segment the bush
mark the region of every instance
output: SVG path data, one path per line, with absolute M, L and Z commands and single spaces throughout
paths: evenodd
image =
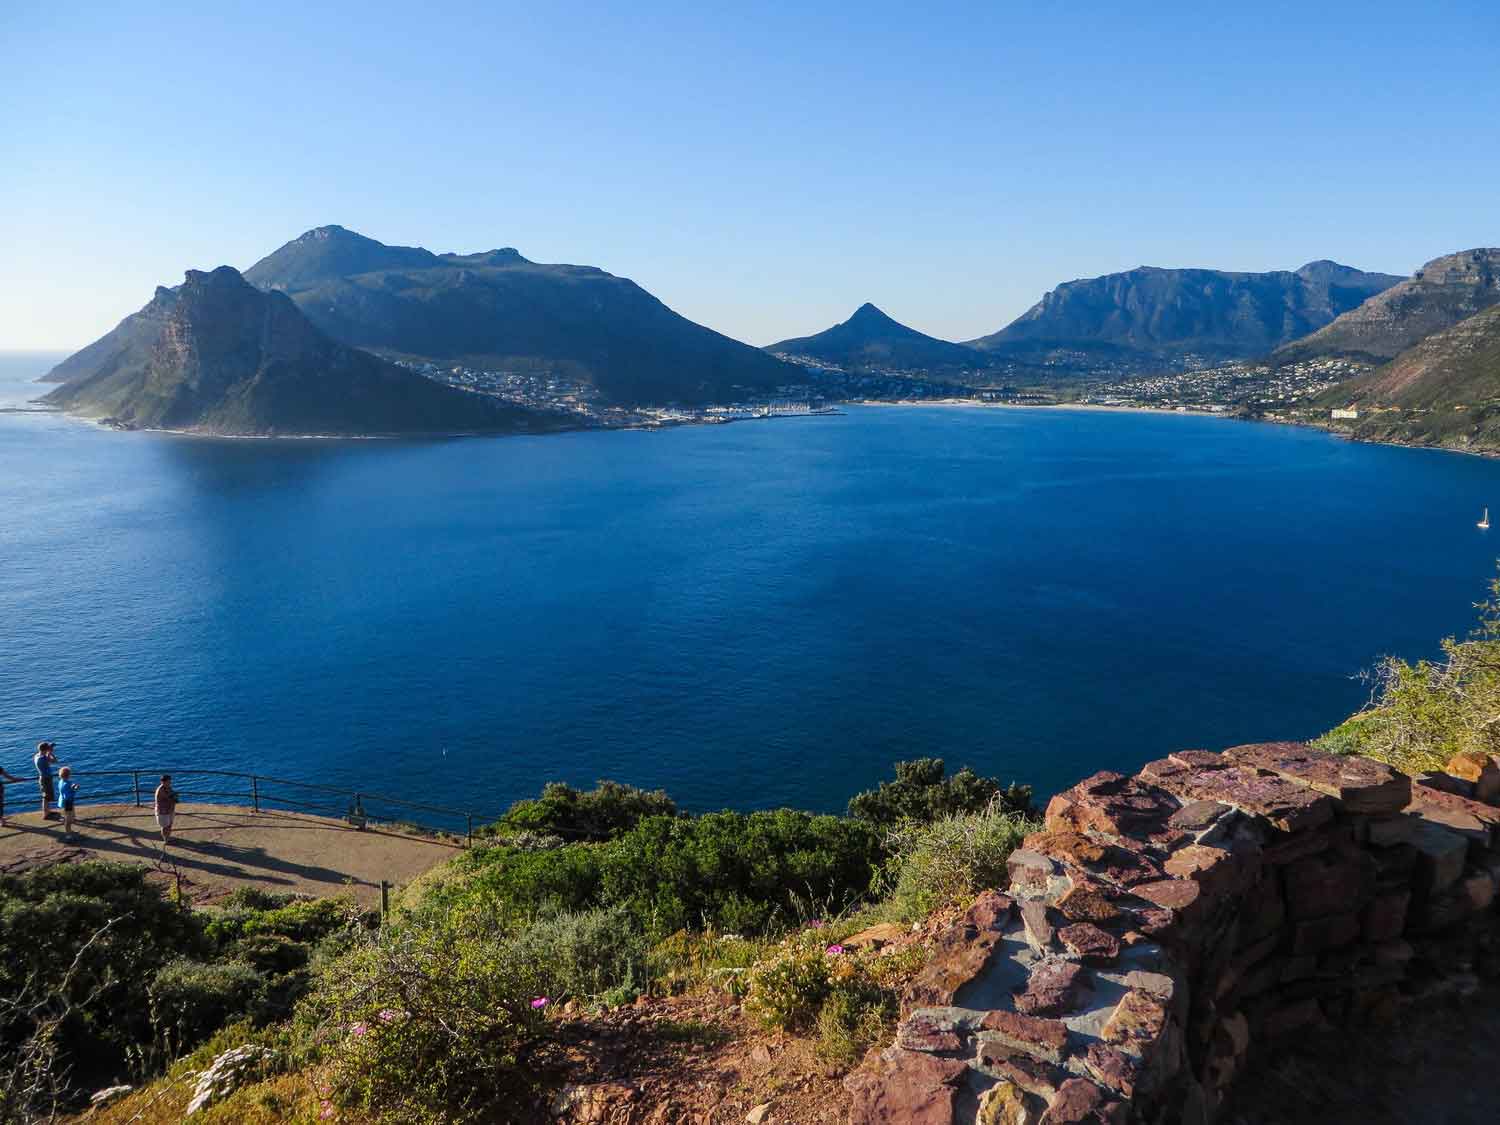
M 630 915 L 619 906 L 576 913 L 564 913 L 538 919 L 517 934 L 513 940 L 513 954 L 518 961 L 533 966 L 540 990 L 550 997 L 592 998 L 616 989 L 641 990 L 646 986 L 646 942 Z
M 396 1120 L 438 1121 L 503 1120 L 525 1120 L 534 1069 L 528 1065 L 528 1050 L 540 1030 L 540 1018 L 531 1006 L 543 983 L 537 966 L 519 956 L 516 946 L 484 925 L 428 914 L 416 918 L 378 938 L 362 938 L 351 951 L 329 965 L 299 1017 L 326 1048 L 333 1099 L 343 1105 Z
M 826 1000 L 817 1017 L 818 1054 L 826 1061 L 836 1066 L 849 1067 L 856 1063 L 869 1048 L 884 1039 L 895 1014 L 896 1006 L 891 997 L 876 992 L 873 996 L 850 990 L 834 989 Z
M 807 900 L 830 905 L 836 911 L 866 891 L 882 855 L 878 837 L 869 825 L 841 818 L 780 810 L 750 813 L 723 812 L 690 818 L 651 816 L 611 842 L 532 851 L 503 846 L 484 849 L 460 862 L 470 865 L 471 877 L 440 889 L 428 905 L 449 909 L 473 909 L 478 903 L 491 915 L 525 922 L 546 914 L 618 906 L 628 911 L 637 928 L 653 940 L 688 927 L 757 934 L 794 923 Z
M 1375 685 L 1370 707 L 1322 737 L 1316 745 L 1333 753 L 1357 753 L 1376 758 L 1408 773 L 1443 769 L 1452 756 L 1463 751 L 1500 752 L 1500 731 L 1493 719 L 1500 711 L 1500 581 L 1492 582 L 1489 598 L 1479 606 L 1480 621 L 1468 640 L 1444 639 L 1441 659 L 1410 664 L 1393 658 L 1385 660 L 1371 675 Z
M 221 949 L 246 936 L 273 935 L 304 943 L 315 943 L 330 935 L 360 924 L 362 916 L 351 898 L 300 899 L 270 895 L 260 892 L 227 900 L 227 907 L 207 924 L 207 936 Z
M 749 975 L 746 1011 L 768 1030 L 800 1030 L 813 1023 L 832 988 L 832 954 L 826 952 L 825 943 L 815 931 L 810 936 L 804 933 L 784 942 L 769 956 L 755 965 Z
M 605 841 L 628 831 L 645 818 L 655 816 L 673 816 L 677 814 L 676 804 L 662 791 L 648 791 L 602 779 L 593 790 L 583 792 L 561 783 L 548 783 L 538 799 L 518 801 L 489 831 L 504 835 L 514 832 L 559 836 L 566 842 Z
M 233 1019 L 249 1015 L 258 1007 L 266 979 L 249 965 L 241 962 L 205 963 L 182 959 L 168 964 L 156 973 L 149 987 L 150 1018 L 159 1042 L 174 1056 L 203 1042 Z
M 994 809 L 944 818 L 924 826 L 913 826 L 893 832 L 891 842 L 895 854 L 886 868 L 886 877 L 893 885 L 890 902 L 904 920 L 920 920 L 937 909 L 960 902 L 988 888 L 1006 884 L 1006 859 L 1027 835 L 1041 827 L 1038 822 L 1018 814 Z
M 996 779 L 980 777 L 966 766 L 951 776 L 945 776 L 945 762 L 938 757 L 895 763 L 895 780 L 880 783 L 876 789 L 861 792 L 849 801 L 848 814 L 882 828 L 894 827 L 904 822 L 928 823 L 942 817 L 983 811 L 997 801 L 1000 810 L 1025 815 L 1034 813 L 1032 787 L 1013 783 L 1004 789 Z

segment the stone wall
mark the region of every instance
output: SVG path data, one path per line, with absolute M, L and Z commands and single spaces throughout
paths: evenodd
M 1249 1053 L 1289 1041 L 1306 1030 L 1388 1015 L 1396 1004 L 1435 986 L 1500 968 L 1491 921 L 1500 875 L 1500 769 L 1487 755 L 1461 755 L 1445 773 L 1410 777 L 1368 759 L 1326 755 L 1294 742 L 1242 746 L 1223 752 L 1185 751 L 1147 765 L 1135 776 L 1099 773 L 1050 801 L 1044 827 L 1010 857 L 1008 888 L 988 892 L 937 941 L 933 957 L 906 995 L 896 1042 L 847 1079 L 853 1122 L 943 1123 L 1211 1122 Z

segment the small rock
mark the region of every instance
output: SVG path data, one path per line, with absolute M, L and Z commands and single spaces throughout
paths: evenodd
M 771 1109 L 771 1103 L 767 1102 L 756 1106 L 747 1113 L 745 1120 L 749 1125 L 759 1125 L 767 1119 Z
M 91 1095 L 90 1102 L 94 1108 L 100 1108 L 109 1104 L 133 1091 L 133 1087 L 129 1085 L 115 1085 L 98 1091 Z

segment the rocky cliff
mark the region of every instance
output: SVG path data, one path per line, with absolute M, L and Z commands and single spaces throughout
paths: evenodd
M 1401 280 L 1393 275 L 1370 273 L 1328 261 L 1315 261 L 1293 271 L 1246 273 L 1204 269 L 1167 269 L 1148 267 L 1060 285 L 1003 330 L 970 342 L 975 348 L 999 354 L 1016 353 L 1043 345 L 1109 347 L 1146 360 L 1174 361 L 1191 352 L 1204 359 L 1259 356 L 1316 330 Z
M 539 431 L 565 426 L 561 416 L 524 410 L 433 382 L 369 354 L 335 342 L 314 327 L 285 294 L 260 292 L 227 265 L 210 272 L 189 271 L 179 288 L 159 288 L 151 302 L 111 332 L 59 366 L 67 380 L 43 400 L 80 416 L 105 419 L 124 428 L 157 428 L 227 435 L 343 435 Z
M 1311 335 L 1279 350 L 1274 358 L 1286 363 L 1325 356 L 1344 356 L 1376 362 L 1388 361 L 1432 334 L 1451 327 L 1500 301 L 1500 249 L 1478 248 L 1434 259 L 1413 275 L 1342 315 Z
M 847 1079 L 853 1123 L 992 1123 L 1151 1122 L 1198 1125 L 1211 1121 L 1248 1057 L 1314 1028 L 1363 1021 L 1478 963 L 1500 971 L 1494 904 L 1500 881 L 1500 765 L 1487 754 L 1460 755 L 1445 772 L 1410 778 L 1368 758 L 1328 756 L 1297 743 L 1247 745 L 1219 753 L 1186 750 L 1147 765 L 1136 776 L 1098 773 L 1050 802 L 1044 828 L 1010 857 L 1008 887 L 988 893 L 938 940 L 933 957 L 907 992 L 896 1042 Z

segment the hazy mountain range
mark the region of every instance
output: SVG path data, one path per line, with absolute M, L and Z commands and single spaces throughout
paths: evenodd
M 337 343 L 312 325 L 288 296 L 256 289 L 227 265 L 208 273 L 190 270 L 178 288 L 159 288 L 150 302 L 101 339 L 59 365 L 53 376 L 68 379 L 43 400 L 81 416 L 104 419 L 126 428 L 159 428 L 225 435 L 374 434 L 546 431 L 568 424 L 562 416 L 516 408 L 497 399 L 445 386 L 360 350 Z
M 1348 400 L 1408 409 L 1489 398 L 1497 319 L 1480 315 L 1500 303 L 1500 250 L 1476 249 L 1435 259 L 1407 280 L 1320 260 L 1291 271 L 1257 273 L 1148 267 L 1062 284 L 1000 331 L 965 343 L 942 340 L 903 325 L 870 303 L 823 332 L 757 349 L 682 318 L 636 284 L 593 267 L 531 263 L 512 247 L 462 255 L 385 244 L 336 226 L 324 226 L 285 244 L 240 275 L 227 267 L 188 278 L 54 369 L 49 378 L 65 384 L 47 400 L 66 409 L 131 425 L 251 433 L 326 433 L 549 429 L 565 423 L 556 415 L 439 385 L 387 360 L 570 381 L 595 401 L 628 406 L 748 401 L 800 387 L 817 394 L 821 367 L 952 378 L 983 386 L 1011 379 L 1103 378 L 1267 355 L 1279 366 L 1332 356 L 1349 357 L 1371 370 L 1338 392 Z

